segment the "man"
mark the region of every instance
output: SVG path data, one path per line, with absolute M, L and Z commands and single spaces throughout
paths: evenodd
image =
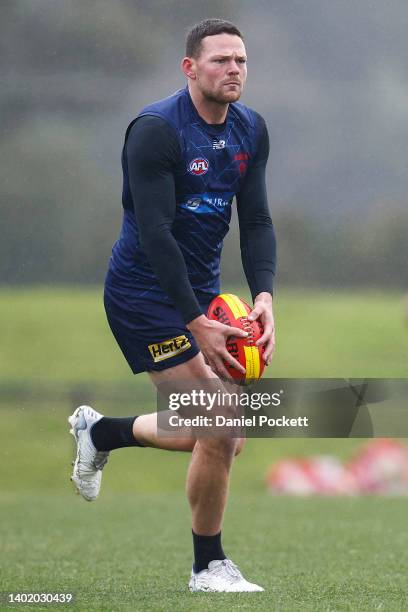
M 182 69 L 188 80 L 188 86 L 168 98 L 146 107 L 128 127 L 122 156 L 124 221 L 120 237 L 113 249 L 105 286 L 105 308 L 111 329 L 133 372 L 147 371 L 156 387 L 167 381 L 177 388 L 177 380 L 200 381 L 228 377 L 224 361 L 245 372 L 244 368 L 226 351 L 226 340 L 232 329 L 205 316 L 209 303 L 219 292 L 219 266 L 222 241 L 228 229 L 234 195 L 237 200 L 243 268 L 255 303 L 249 318 L 262 320 L 265 332 L 257 343 L 265 346 L 264 359 L 268 363 L 274 350 L 274 324 L 272 310 L 272 283 L 275 267 L 275 237 L 266 199 L 265 168 L 269 150 L 268 136 L 264 120 L 254 111 L 237 102 L 243 90 L 247 74 L 245 45 L 240 31 L 232 23 L 211 18 L 194 26 L 187 36 L 186 56 L 182 61 Z M 234 456 L 241 450 L 244 442 L 230 437 L 168 438 L 157 435 L 157 413 L 127 418 L 106 418 L 89 407 L 80 406 L 69 419 L 78 446 L 72 479 L 81 495 L 89 501 L 96 499 L 100 488 L 102 471 L 111 450 L 128 446 L 147 446 L 171 450 L 193 451 L 187 478 L 187 492 L 192 514 L 194 561 L 189 587 L 191 591 L 263 591 L 261 587 L 245 580 L 236 566 L 225 556 L 221 543 L 221 526 L 227 498 L 229 475 Z M 233 334 L 244 337 L 246 332 L 236 329 Z

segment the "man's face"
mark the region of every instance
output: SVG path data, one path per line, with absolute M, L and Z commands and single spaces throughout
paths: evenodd
M 239 36 L 223 33 L 218 35 L 208 36 L 202 39 L 201 53 L 198 58 L 194 59 L 192 67 L 196 77 L 195 84 L 205 98 L 223 104 L 237 101 L 240 97 L 245 83 L 247 74 L 246 55 L 244 43 Z

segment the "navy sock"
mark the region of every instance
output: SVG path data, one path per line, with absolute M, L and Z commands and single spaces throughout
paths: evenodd
M 119 418 L 103 417 L 98 422 L 93 425 L 90 431 L 91 440 L 98 451 L 109 451 L 120 448 L 135 446 L 144 446 L 133 437 L 133 423 L 137 417 L 129 417 Z
M 221 532 L 215 535 L 209 536 L 195 534 L 192 530 L 194 550 L 194 572 L 197 573 L 208 568 L 209 563 L 214 560 L 221 560 L 226 559 L 221 543 Z

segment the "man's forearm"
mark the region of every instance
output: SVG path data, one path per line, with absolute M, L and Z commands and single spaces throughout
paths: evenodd
M 253 300 L 261 293 L 273 294 L 273 282 L 276 266 L 276 241 L 274 229 L 271 222 L 264 224 L 254 224 L 244 229 L 241 229 L 241 257 L 244 270 Z

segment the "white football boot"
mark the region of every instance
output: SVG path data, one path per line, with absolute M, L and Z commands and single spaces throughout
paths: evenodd
M 208 592 L 261 592 L 265 590 L 256 584 L 248 582 L 242 575 L 237 566 L 228 558 L 223 560 L 214 560 L 209 563 L 208 568 L 196 573 L 192 572 L 189 584 L 189 589 L 192 593 L 201 591 Z
M 109 451 L 97 451 L 91 441 L 90 432 L 91 427 L 104 416 L 88 406 L 79 406 L 68 419 L 71 426 L 70 433 L 74 436 L 77 443 L 77 452 L 76 459 L 73 463 L 73 472 L 71 478 L 75 485 L 78 492 L 86 501 L 94 501 L 98 496 L 101 484 L 102 474 L 102 470 L 108 459 Z

